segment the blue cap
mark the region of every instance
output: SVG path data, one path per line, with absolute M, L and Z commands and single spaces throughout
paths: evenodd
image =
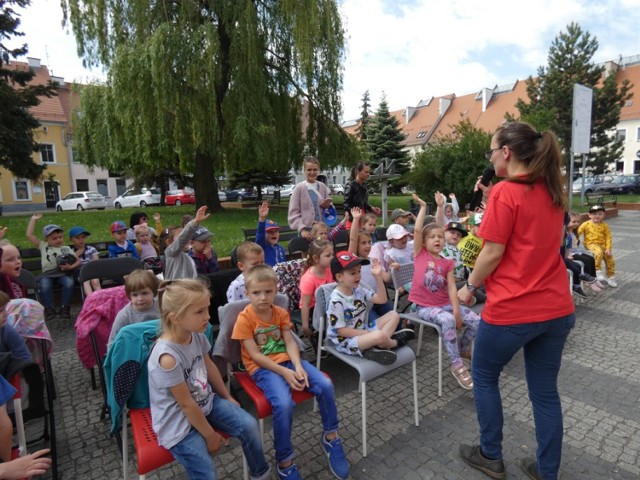
M 45 238 L 46 237 L 55 232 L 58 231 L 62 232 L 63 230 L 61 227 L 55 224 L 47 224 L 49 225 L 44 226 L 42 230 L 42 234 Z
M 338 214 L 336 209 L 334 205 L 331 205 L 327 208 L 323 209 L 324 222 L 330 227 L 334 226 L 336 223 L 338 218 Z
M 127 226 L 126 225 L 123 221 L 116 221 L 111 224 L 111 225 L 110 229 L 111 233 L 118 232 L 116 231 L 128 230 Z
M 90 232 L 86 231 L 83 227 L 77 226 L 73 226 L 69 231 L 69 237 L 72 238 L 80 235 L 83 234 L 87 236 L 91 235 Z
M 276 230 L 280 230 L 280 228 L 277 222 L 273 220 L 269 219 L 267 219 L 265 223 L 265 231 Z

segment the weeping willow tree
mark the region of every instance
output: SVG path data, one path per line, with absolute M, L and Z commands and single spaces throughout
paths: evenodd
M 62 0 L 66 21 L 71 23 L 85 65 L 104 65 L 108 72 L 107 84 L 88 86 L 82 90 L 80 110 L 74 129 L 79 155 L 85 163 L 136 172 L 179 168 L 182 173 L 193 173 L 198 204 L 219 208 L 216 177 L 227 171 L 240 171 L 256 167 L 262 170 L 286 170 L 300 163 L 305 149 L 318 156 L 325 167 L 351 163 L 357 153 L 352 142 L 339 126 L 344 48 L 344 31 L 335 0 L 190 0 L 177 2 L 168 0 Z

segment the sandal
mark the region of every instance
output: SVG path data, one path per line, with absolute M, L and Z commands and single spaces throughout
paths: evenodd
M 454 377 L 458 382 L 463 389 L 469 390 L 473 390 L 473 382 L 471 376 L 468 371 L 464 364 L 460 364 L 459 366 L 452 366 L 451 371 Z

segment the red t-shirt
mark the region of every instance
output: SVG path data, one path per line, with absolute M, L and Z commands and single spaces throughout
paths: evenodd
M 569 288 L 566 268 L 560 254 L 564 211 L 552 205 L 550 194 L 542 181 L 530 186 L 502 180 L 493 187 L 478 235 L 485 240 L 506 246 L 503 256 L 495 271 L 485 279 L 487 299 L 481 316 L 488 324 L 511 325 L 546 321 L 573 313 L 574 305 Z
M 308 308 L 313 308 L 315 305 L 315 293 L 318 288 L 323 285 L 334 282 L 330 267 L 326 269 L 324 277 L 317 277 L 313 272 L 311 267 L 302 276 L 300 282 L 300 295 L 311 295 L 311 300 Z M 299 308 L 302 308 L 302 298 L 299 304 Z

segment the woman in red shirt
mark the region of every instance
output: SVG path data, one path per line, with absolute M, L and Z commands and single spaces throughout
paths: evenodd
M 472 371 L 480 435 L 480 446 L 460 446 L 461 457 L 468 464 L 496 479 L 507 478 L 502 457 L 502 438 L 503 416 L 499 385 L 499 379 L 502 369 L 520 349 L 524 351 L 526 378 L 532 404 L 538 444 L 537 457 L 520 460 L 521 469 L 532 479 L 557 479 L 560 465 L 563 433 L 562 409 L 557 387 L 557 379 L 566 340 L 575 323 L 574 307 L 569 288 L 565 266 L 559 252 L 562 239 L 563 217 L 566 202 L 561 172 L 562 158 L 555 135 L 547 131 L 539 133 L 527 123 L 511 122 L 499 128 L 492 138 L 491 149 L 485 154 L 494 166 L 497 176 L 506 179 L 492 187 L 479 234 L 485 243 L 466 285 L 459 292 L 460 301 L 468 303 L 477 287 L 485 283 L 487 298 L 475 342 Z

